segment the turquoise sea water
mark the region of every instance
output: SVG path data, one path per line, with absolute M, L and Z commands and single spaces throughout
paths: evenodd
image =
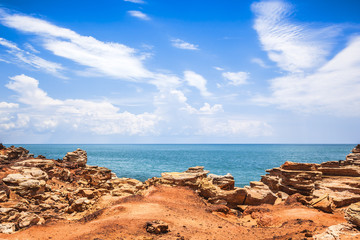
M 18 146 L 23 146 L 36 156 L 40 154 L 52 159 L 63 158 L 67 152 L 80 148 L 87 151 L 88 155 L 88 164 L 106 167 L 116 173 L 118 177 L 128 177 L 138 179 L 142 181 L 155 176 L 160 176 L 161 172 L 172 171 L 184 171 L 189 167 L 198 165 L 203 166 L 212 173 L 221 175 L 231 173 L 235 179 L 236 186 L 241 186 L 248 185 L 250 181 L 260 180 L 261 176 L 267 173 L 264 170 L 279 166 L 286 161 L 290 161 L 316 163 L 333 160 L 344 160 L 347 155 L 355 145 L 341 144 L 324 145 L 268 144 L 159 144 L 137 144 L 133 145 L 113 144 L 23 144 Z

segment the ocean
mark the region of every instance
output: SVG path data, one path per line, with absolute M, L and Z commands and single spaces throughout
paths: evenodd
M 203 166 L 213 174 L 223 175 L 229 173 L 233 175 L 235 179 L 235 185 L 241 187 L 248 185 L 250 181 L 256 181 L 260 180 L 261 176 L 266 174 L 265 170 L 270 168 L 277 167 L 287 161 L 310 163 L 319 163 L 332 160 L 344 160 L 346 155 L 350 153 L 355 144 L 267 144 L 128 144 L 20 144 L 13 144 L 16 146 L 23 146 L 36 156 L 40 154 L 52 159 L 63 158 L 67 152 L 80 148 L 87 151 L 88 157 L 88 165 L 95 165 L 109 168 L 116 173 L 118 177 L 125 177 L 134 178 L 143 181 L 149 178 L 161 176 L 161 172 L 183 171 L 192 166 Z M 10 144 L 4 144 L 8 147 Z

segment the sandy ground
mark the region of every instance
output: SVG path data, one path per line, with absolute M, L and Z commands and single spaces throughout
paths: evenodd
M 99 211 L 80 220 L 66 221 L 53 221 L 40 226 L 35 226 L 11 235 L 0 234 L 0 239 L 15 239 L 19 240 L 34 239 L 41 239 L 64 240 L 71 239 L 84 240 L 89 239 L 93 240 L 124 239 L 176 239 L 180 240 L 185 239 L 244 239 L 248 240 L 257 239 L 311 239 L 312 234 L 323 232 L 329 226 L 345 222 L 342 211 L 338 210 L 333 214 L 328 214 L 301 205 L 297 203 L 290 205 L 278 205 L 274 206 L 266 205 L 248 208 L 240 218 L 232 214 L 211 213 L 209 206 L 191 190 L 179 187 L 152 187 L 145 196 L 133 196 L 124 198 L 104 196 L 98 206 Z M 147 221 L 161 220 L 169 224 L 170 233 L 159 235 L 147 233 L 144 227 Z

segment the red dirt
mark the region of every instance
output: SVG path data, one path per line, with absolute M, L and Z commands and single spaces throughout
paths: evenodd
M 342 211 L 338 210 L 333 214 L 328 214 L 301 205 L 296 203 L 291 205 L 265 205 L 247 208 L 242 217 L 238 217 L 233 214 L 225 214 L 220 212 L 212 213 L 206 203 L 191 190 L 179 187 L 152 187 L 145 196 L 133 196 L 125 198 L 104 196 L 96 208 L 103 209 L 80 220 L 68 221 L 53 221 L 40 226 L 34 226 L 28 229 L 10 235 L 0 234 L 0 239 L 42 239 L 61 240 L 74 239 L 82 240 L 89 239 L 93 240 L 124 239 L 180 239 L 227 239 L 244 239 L 248 240 L 257 239 L 306 239 L 305 233 L 308 237 L 312 234 L 321 233 L 329 226 L 345 222 Z M 166 222 L 169 226 L 170 232 L 162 235 L 156 235 L 147 233 L 144 227 L 147 221 L 160 220 Z

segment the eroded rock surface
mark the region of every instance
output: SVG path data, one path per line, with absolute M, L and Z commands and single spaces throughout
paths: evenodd
M 96 204 L 99 198 L 105 194 L 121 197 L 138 194 L 145 188 L 143 183 L 134 179 L 125 178 L 120 179 L 107 168 L 86 165 L 87 161 L 87 154 L 84 150 L 78 149 L 76 151 L 67 153 L 63 160 L 58 160 L 46 159 L 43 155 L 36 158 L 25 149 L 12 147 L 8 148 L 0 144 L 0 161 L 1 165 L 0 172 L 0 233 L 12 233 L 17 230 L 41 224 L 50 219 L 75 219 L 79 218 L 83 215 L 96 210 Z

